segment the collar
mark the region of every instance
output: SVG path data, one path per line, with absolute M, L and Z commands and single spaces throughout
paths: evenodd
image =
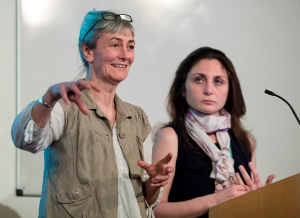
M 87 105 L 88 110 L 96 111 L 97 115 L 101 117 L 106 117 L 105 115 L 100 108 L 95 102 L 92 98 L 88 90 L 83 90 L 82 93 L 83 94 L 81 100 L 82 98 L 83 103 Z M 132 110 L 130 110 L 128 103 L 124 102 L 115 94 L 114 99 L 114 100 L 116 107 L 117 114 L 123 117 L 132 118 L 133 116 Z

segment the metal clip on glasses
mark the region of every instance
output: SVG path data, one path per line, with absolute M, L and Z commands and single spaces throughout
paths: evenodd
M 101 17 L 100 16 L 97 20 L 85 34 L 83 37 L 82 41 L 84 42 L 84 40 L 86 36 L 94 27 L 101 18 L 102 18 L 102 19 L 107 21 L 114 20 L 118 19 L 120 16 L 120 18 L 129 22 L 132 22 L 133 21 L 130 15 L 124 14 L 114 14 L 109 13 L 105 14 L 101 14 Z

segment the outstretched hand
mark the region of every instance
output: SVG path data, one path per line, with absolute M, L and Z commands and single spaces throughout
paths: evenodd
M 172 153 L 168 153 L 167 156 L 166 156 L 155 164 L 148 164 L 145 162 L 140 160 L 136 163 L 142 168 L 145 169 L 150 178 L 151 186 L 161 187 L 166 185 L 168 182 L 169 177 L 170 179 L 170 172 L 171 174 L 174 170 L 174 168 L 170 166 L 167 165 L 170 161 L 172 158 Z
M 80 80 L 69 82 L 65 82 L 57 84 L 54 85 L 50 87 L 48 91 L 50 91 L 52 99 L 58 100 L 58 99 L 62 98 L 65 103 L 68 104 L 73 101 L 78 107 L 81 111 L 82 113 L 87 114 L 88 114 L 88 109 L 85 104 L 81 101 L 82 90 L 87 89 L 87 90 L 91 90 L 92 89 L 96 91 L 100 91 L 100 90 L 94 82 L 86 80 L 80 79 Z
M 265 183 L 266 184 L 262 184 L 259 174 L 256 168 L 252 162 L 249 162 L 249 166 L 251 170 L 253 177 L 254 178 L 250 178 L 250 177 L 243 166 L 239 166 L 239 168 L 246 184 L 250 189 L 252 191 L 267 185 L 271 184 L 276 176 L 275 174 L 270 175 L 267 179 Z M 243 180 L 241 178 L 238 173 L 236 175 L 237 179 L 239 182 L 239 184 L 243 184 Z

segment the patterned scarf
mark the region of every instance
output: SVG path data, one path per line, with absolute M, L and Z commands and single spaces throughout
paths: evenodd
M 212 161 L 213 169 L 210 176 L 211 178 L 215 179 L 215 192 L 216 192 L 230 186 L 232 184 L 238 184 L 235 176 L 235 172 L 233 167 L 234 161 L 230 156 L 230 152 L 229 148 L 230 144 L 230 138 L 228 132 L 231 126 L 231 116 L 225 109 L 221 109 L 220 116 L 216 116 L 203 114 L 190 108 L 186 114 L 185 121 L 187 128 L 188 133 L 197 143 L 200 147 L 208 156 Z M 217 140 L 219 144 L 221 149 L 218 148 L 207 134 L 208 133 L 216 133 Z

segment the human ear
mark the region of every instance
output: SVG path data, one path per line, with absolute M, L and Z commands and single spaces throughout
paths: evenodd
M 84 44 L 83 43 L 81 47 L 82 53 L 87 62 L 91 63 L 93 62 L 94 54 L 93 56 L 93 51 L 88 47 Z

